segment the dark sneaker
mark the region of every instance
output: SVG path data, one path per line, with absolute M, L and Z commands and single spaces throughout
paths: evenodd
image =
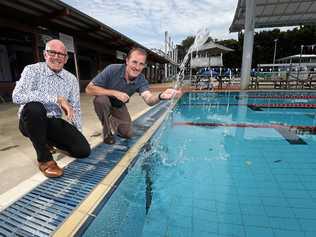
M 104 138 L 103 142 L 106 144 L 110 144 L 109 145 L 115 144 L 115 139 L 113 135 L 108 135 L 108 136 Z

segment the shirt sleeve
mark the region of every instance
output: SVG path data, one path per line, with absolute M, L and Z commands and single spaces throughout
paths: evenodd
M 40 80 L 41 75 L 38 75 L 30 66 L 26 66 L 22 72 L 20 80 L 16 82 L 16 85 L 12 94 L 12 99 L 14 103 L 19 104 L 25 104 L 33 101 L 40 102 L 44 104 L 53 103 L 57 103 L 57 97 L 55 96 L 50 95 L 45 92 L 41 91 L 36 83 L 38 83 L 37 80 Z
M 145 91 L 149 90 L 149 84 L 147 80 L 146 80 L 144 76 L 142 76 L 142 79 L 140 83 L 139 87 L 137 91 L 139 94 L 143 93 Z
M 106 83 L 108 78 L 110 77 L 110 71 L 109 66 L 107 67 L 100 73 L 92 79 L 92 83 L 96 86 L 103 87 L 103 88 L 107 88 L 107 83 Z
M 74 80 L 72 90 L 69 97 L 69 102 L 73 108 L 74 112 L 74 119 L 73 123 L 79 131 L 82 131 L 81 118 L 80 99 L 80 92 L 79 83 L 77 79 L 76 78 L 72 79 Z

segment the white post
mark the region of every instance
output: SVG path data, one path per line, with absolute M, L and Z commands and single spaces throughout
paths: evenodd
M 278 39 L 275 39 L 274 42 L 275 43 L 274 46 L 274 50 L 273 63 L 273 72 L 274 70 L 274 66 L 276 57 L 276 53 L 277 43 Z
M 168 31 L 165 31 L 165 56 L 167 59 L 168 55 L 168 44 L 167 46 L 168 42 Z M 165 80 L 169 79 L 168 78 L 168 63 L 165 63 Z
M 190 57 L 190 82 L 192 82 L 192 52 L 191 50 Z
M 241 74 L 241 90 L 244 90 L 248 88 L 249 82 L 250 73 L 252 61 L 253 46 L 254 40 L 254 33 L 255 19 L 256 1 L 252 0 L 246 0 L 246 8 L 245 29 L 244 35 L 243 50 L 242 65 Z

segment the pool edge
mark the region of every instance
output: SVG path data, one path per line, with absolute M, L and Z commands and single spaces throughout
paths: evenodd
M 87 219 L 91 216 L 93 212 L 103 199 L 111 190 L 121 176 L 128 168 L 138 154 L 141 149 L 152 136 L 159 127 L 164 120 L 168 112 L 167 110 L 144 134 L 126 153 L 122 158 L 116 165 L 92 191 L 82 203 L 73 212 L 61 225 L 51 236 L 57 237 L 74 236 Z

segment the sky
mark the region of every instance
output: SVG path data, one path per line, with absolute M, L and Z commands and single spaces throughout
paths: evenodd
M 207 28 L 212 38 L 220 40 L 227 39 L 237 39 L 237 33 L 229 33 L 229 27 L 232 22 L 237 4 L 238 0 L 156 0 L 124 0 L 120 1 L 108 0 L 92 0 L 88 1 L 76 0 L 62 0 L 67 4 L 92 17 L 146 47 L 151 48 L 164 49 L 164 32 L 167 31 L 174 45 L 179 44 L 188 36 L 194 36 L 199 29 L 203 28 Z

